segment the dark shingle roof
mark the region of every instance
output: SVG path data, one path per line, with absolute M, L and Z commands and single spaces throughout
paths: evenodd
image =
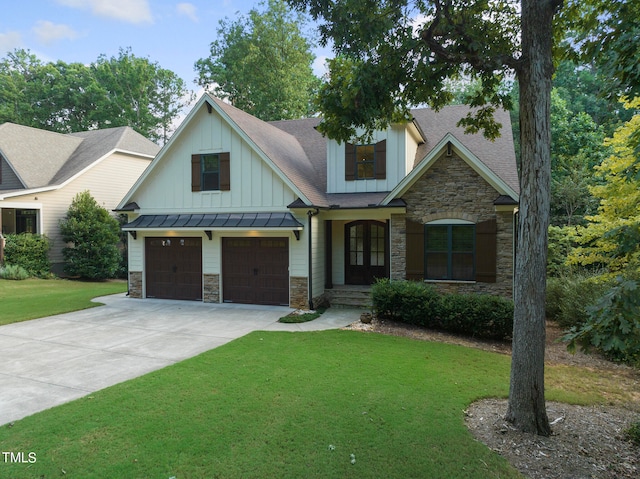
M 347 194 L 327 194 L 327 140 L 318 132 L 317 127 L 322 119 L 316 118 L 265 122 L 210 95 L 209 100 L 215 102 L 230 119 L 235 123 L 314 206 L 327 207 L 334 205 L 354 208 L 371 206 L 380 203 L 387 193 Z M 520 191 L 518 179 L 509 113 L 505 111 L 498 111 L 495 116 L 497 121 L 502 124 L 503 135 L 493 142 L 488 140 L 481 134 L 467 134 L 455 124 L 469 112 L 467 106 L 447 106 L 437 112 L 430 109 L 416 109 L 412 111 L 416 125 L 423 132 L 426 142 L 419 147 L 414 162 L 414 166 L 422 161 L 437 144 L 448 134 L 452 134 L 498 177 L 516 192 Z
M 464 134 L 464 128 L 456 126 L 457 122 L 468 114 L 469 107 L 462 105 L 451 105 L 443 108 L 437 112 L 431 109 L 415 109 L 411 112 L 424 133 L 426 141 L 419 149 L 416 158 L 416 164 L 423 160 L 444 136 L 450 133 L 464 145 L 497 176 L 501 179 L 516 192 L 519 192 L 519 183 L 516 165 L 515 153 L 509 112 L 504 110 L 497 110 L 494 116 L 495 120 L 502 125 L 502 135 L 494 141 L 487 140 L 481 133 L 473 134 Z
M 54 186 L 63 183 L 112 151 L 116 150 L 153 157 L 160 150 L 159 146 L 144 137 L 129 127 L 121 127 L 67 134 L 62 134 L 9 123 L 0 125 L 0 152 L 11 165 L 26 189 Z

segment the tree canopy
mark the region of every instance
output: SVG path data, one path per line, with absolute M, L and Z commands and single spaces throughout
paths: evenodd
M 118 56 L 107 58 L 104 54 L 89 66 L 78 63 L 67 64 L 61 61 L 44 63 L 33 54 L 24 50 L 16 50 L 0 60 L 0 123 L 9 122 L 64 133 L 120 126 L 129 126 L 148 138 L 160 142 L 166 142 L 181 109 L 192 101 L 193 96 L 186 88 L 184 82 L 174 73 L 145 58 L 136 57 L 129 49 L 121 50 Z
M 586 226 L 578 229 L 580 246 L 571 253 L 570 262 L 593 266 L 606 267 L 609 272 L 617 274 L 631 265 L 636 269 L 640 269 L 640 167 L 633 140 L 640 132 L 640 114 L 636 113 L 631 119 L 619 128 L 607 142 L 613 153 L 595 168 L 601 183 L 590 187 L 591 193 L 600 201 L 596 214 L 587 217 L 589 222 Z M 637 112 L 640 107 L 640 98 L 625 101 L 626 108 Z
M 225 19 L 219 23 L 218 38 L 211 43 L 209 57 L 200 59 L 195 64 L 199 84 L 219 97 L 227 99 L 235 106 L 265 121 L 307 117 L 312 113 L 312 97 L 320 85 L 320 80 L 313 74 L 312 65 L 315 57 L 311 51 L 312 40 L 301 32 L 307 22 L 303 15 L 291 12 L 282 0 L 268 0 L 268 4 L 260 3 L 267 10 L 252 9 L 247 16 L 241 16 L 233 21 Z

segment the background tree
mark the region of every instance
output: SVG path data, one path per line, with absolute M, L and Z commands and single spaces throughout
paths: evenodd
M 437 109 L 452 98 L 443 91 L 444 79 L 465 77 L 482 80 L 482 88 L 467 100 L 476 109 L 460 122 L 470 131 L 484 130 L 485 136 L 494 137 L 500 132 L 492 113 L 499 107 L 510 109 L 511 93 L 502 89 L 504 78 L 517 77 L 520 96 L 521 178 L 519 236 L 514 289 L 515 311 L 511 381 L 507 419 L 519 429 L 546 435 L 550 433 L 544 395 L 545 301 L 547 242 L 550 201 L 550 104 L 553 69 L 554 15 L 562 4 L 562 0 L 482 1 L 455 0 L 407 1 L 339 0 L 335 2 L 320 0 L 288 0 L 293 4 L 309 9 L 314 19 L 324 19 L 320 27 L 322 43 L 332 40 L 338 57 L 330 63 L 330 80 L 321 90 L 319 104 L 324 117 L 319 130 L 333 138 L 347 140 L 358 134 L 358 129 L 369 132 L 401 119 L 407 119 L 410 104 L 427 103 Z
M 199 84 L 219 97 L 228 99 L 235 106 L 265 121 L 306 117 L 311 115 L 312 96 L 317 90 L 321 82 L 313 73 L 312 66 L 315 56 L 311 53 L 312 41 L 301 32 L 307 22 L 303 15 L 292 13 L 282 0 L 269 0 L 263 13 L 253 8 L 247 17 L 241 16 L 232 22 L 228 19 L 222 20 L 218 29 L 218 39 L 211 43 L 210 56 L 197 61 L 195 65 Z
M 130 49 L 125 50 L 121 49 L 118 56 L 109 58 L 103 55 L 91 66 L 98 83 L 107 90 L 106 100 L 97 123 L 99 128 L 119 126 L 130 126 L 151 140 L 162 143 L 167 141 L 171 123 L 176 119 L 181 109 L 189 104 L 193 99 L 193 95 L 189 95 L 182 79 L 169 70 L 163 69 L 155 62 L 133 55 Z
M 78 63 L 67 64 L 62 61 L 43 63 L 35 55 L 23 50 L 15 50 L 0 61 L 0 123 L 8 122 L 64 133 L 119 126 L 130 126 L 149 139 L 162 143 L 166 142 L 181 109 L 192 101 L 194 95 L 187 90 L 183 81 L 172 72 L 145 58 L 135 57 L 130 50 L 120 50 L 119 57 L 100 56 L 97 61 L 88 66 Z
M 588 224 L 578 230 L 580 246 L 571 253 L 570 260 L 574 263 L 604 267 L 611 273 L 618 274 L 628 268 L 640 270 L 640 165 L 633 140 L 640 132 L 640 114 L 636 113 L 628 122 L 621 126 L 606 143 L 612 147 L 612 154 L 595 168 L 601 179 L 601 184 L 590 187 L 591 192 L 599 201 L 598 211 L 595 215 L 587 217 Z M 627 108 L 637 112 L 640 107 L 640 97 L 624 103 Z
M 108 211 L 100 206 L 87 190 L 77 194 L 71 204 L 65 217 L 60 223 L 60 230 L 64 241 L 70 244 L 63 249 L 63 254 L 65 261 L 64 272 L 72 276 L 79 276 L 84 278 L 101 280 L 114 277 L 117 272 L 120 260 L 120 253 L 118 246 L 120 230 L 118 220 L 110 215 Z

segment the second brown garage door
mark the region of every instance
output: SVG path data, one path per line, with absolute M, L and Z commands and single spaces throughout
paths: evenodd
M 289 305 L 289 261 L 288 238 L 222 238 L 222 247 L 223 301 L 251 304 L 280 305 Z

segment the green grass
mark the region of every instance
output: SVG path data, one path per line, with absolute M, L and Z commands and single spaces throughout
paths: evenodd
M 0 315 L 0 325 L 32 319 L 97 306 L 99 303 L 92 303 L 91 298 L 127 291 L 127 284 L 123 281 L 91 282 L 74 281 L 57 279 L 53 280 L 29 279 L 22 281 L 0 280 L 0 303 L 2 311 Z
M 189 360 L 24 419 L 0 429 L 1 451 L 35 453 L 37 460 L 32 464 L 0 464 L 0 478 L 190 478 L 521 478 L 506 461 L 472 438 L 463 423 L 463 410 L 477 398 L 507 395 L 509 375 L 508 357 L 457 346 L 349 331 L 327 331 L 310 333 L 256 332 Z M 350 455 L 355 454 L 356 464 L 351 464 Z

